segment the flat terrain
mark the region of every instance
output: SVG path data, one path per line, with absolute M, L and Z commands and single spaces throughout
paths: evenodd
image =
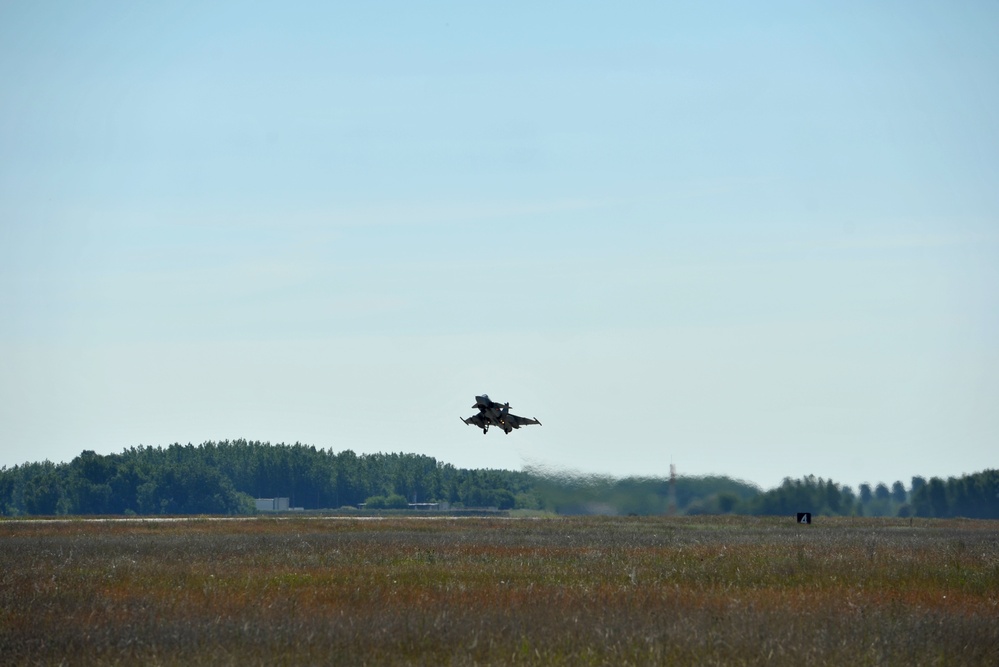
M 571 664 L 999 665 L 999 522 L 817 518 L 812 526 L 799 526 L 790 518 L 727 517 L 671 518 L 385 518 L 263 518 L 240 521 L 185 520 L 168 522 L 0 521 L 0 661 L 4 664 L 234 664 Z

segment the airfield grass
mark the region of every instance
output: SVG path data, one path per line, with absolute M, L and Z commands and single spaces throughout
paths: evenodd
M 999 665 L 999 522 L 819 518 L 811 527 L 773 517 L 439 519 L 394 517 L 382 519 L 261 518 L 244 521 L 112 522 L 0 522 L 0 663 L 12 665 L 47 664 L 94 665 L 505 664 L 586 665 L 590 664 Z

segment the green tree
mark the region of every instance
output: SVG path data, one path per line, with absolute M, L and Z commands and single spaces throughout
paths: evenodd
M 388 509 L 408 509 L 408 503 L 407 498 L 399 494 L 392 494 L 385 498 L 385 507 Z
M 827 480 L 825 484 L 824 493 L 824 504 L 828 512 L 832 515 L 838 515 L 842 514 L 843 504 L 843 495 L 838 485 L 831 480 Z
M 865 505 L 871 502 L 873 498 L 872 490 L 870 485 L 866 483 L 862 483 L 859 487 L 860 493 L 860 502 Z
M 171 462 L 154 469 L 150 480 L 139 486 L 138 501 L 141 511 L 148 514 L 233 514 L 246 512 L 246 496 L 237 492 L 230 481 L 219 471 L 200 462 L 192 460 L 184 462 Z
M 949 506 L 946 485 L 940 478 L 933 477 L 913 494 L 913 506 L 917 516 L 932 517 L 945 517 L 949 515 Z
M 852 487 L 846 485 L 841 488 L 841 511 L 843 515 L 852 515 L 857 508 L 857 497 Z
M 893 483 L 891 491 L 891 499 L 898 504 L 904 504 L 907 500 L 907 493 L 902 481 L 897 481 Z
M 386 509 L 387 506 L 386 501 L 386 497 L 382 495 L 375 495 L 367 498 L 364 502 L 364 508 L 370 510 L 375 510 Z
M 107 514 L 113 512 L 113 493 L 110 482 L 117 470 L 114 460 L 108 457 L 101 456 L 88 449 L 70 463 L 65 484 L 71 514 Z
M 735 493 L 729 492 L 722 492 L 717 495 L 717 504 L 720 512 L 726 514 L 731 513 L 739 503 L 739 498 Z
M 493 503 L 499 510 L 506 510 L 514 508 L 516 501 L 513 493 L 506 489 L 496 489 L 493 494 Z
M 39 464 L 27 464 L 21 467 L 24 473 L 22 494 L 23 498 L 23 508 L 26 513 L 34 515 L 55 515 L 59 509 L 63 493 L 62 489 L 63 477 L 61 468 L 47 460 Z

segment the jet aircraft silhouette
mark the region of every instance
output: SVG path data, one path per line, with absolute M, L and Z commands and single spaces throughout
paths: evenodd
M 466 425 L 475 425 L 482 429 L 483 435 L 487 433 L 490 426 L 502 428 L 507 435 L 514 429 L 518 429 L 522 426 L 531 425 L 541 425 L 541 422 L 535 419 L 521 417 L 510 413 L 510 407 L 509 403 L 500 404 L 491 400 L 486 393 L 475 397 L 476 403 L 471 407 L 476 408 L 480 411 L 468 419 L 461 418 Z

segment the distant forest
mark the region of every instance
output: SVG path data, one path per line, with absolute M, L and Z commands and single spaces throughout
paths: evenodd
M 410 503 L 438 503 L 451 509 L 539 510 L 561 514 L 723 514 L 786 515 L 808 511 L 820 515 L 835 515 L 999 518 L 999 469 L 955 478 L 913 477 L 908 487 L 904 483 L 861 485 L 857 490 L 822 478 L 785 479 L 779 487 L 764 492 L 752 484 L 722 476 L 678 477 L 672 485 L 668 479 L 555 476 L 527 472 L 461 469 L 420 454 L 356 454 L 349 450 L 336 453 L 297 443 L 292 445 L 239 440 L 159 447 L 135 447 L 107 456 L 86 450 L 69 463 L 29 463 L 0 470 L 0 514 L 7 516 L 38 515 L 114 515 L 251 514 L 257 511 L 254 498 L 289 498 L 289 506 L 306 510 L 359 510 L 407 509 Z

